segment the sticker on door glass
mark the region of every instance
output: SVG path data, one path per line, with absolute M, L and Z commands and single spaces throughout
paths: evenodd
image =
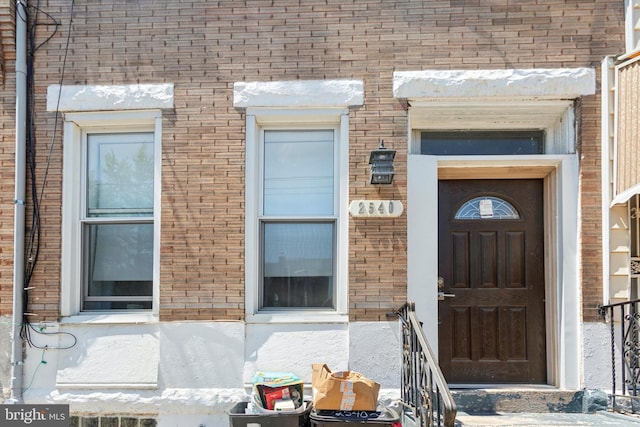
M 494 214 L 493 207 L 493 203 L 491 199 L 484 199 L 479 201 L 479 206 L 480 214 L 481 218 L 493 218 Z

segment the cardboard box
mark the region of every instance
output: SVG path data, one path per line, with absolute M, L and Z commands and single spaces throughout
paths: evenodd
M 332 372 L 326 364 L 312 364 L 312 379 L 313 405 L 316 410 L 371 411 L 375 411 L 377 407 L 378 396 L 380 384 L 366 377 L 360 373 L 352 371 L 348 371 Z

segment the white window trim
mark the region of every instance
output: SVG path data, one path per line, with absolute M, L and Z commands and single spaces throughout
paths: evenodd
M 300 80 L 294 81 L 248 82 L 234 82 L 234 96 L 233 105 L 237 108 L 263 107 L 270 108 L 294 108 L 303 107 L 318 108 L 337 108 L 362 105 L 364 101 L 363 81 L 359 80 Z
M 156 84 L 108 85 L 49 85 L 47 92 L 47 112 L 65 113 L 63 144 L 63 189 L 61 279 L 61 314 L 65 323 L 141 323 L 158 321 L 159 307 L 159 264 L 161 195 L 161 109 L 174 108 L 174 83 Z M 154 261 L 152 311 L 143 313 L 87 313 L 79 316 L 82 296 L 80 254 L 77 250 L 80 242 L 79 224 L 80 216 L 80 177 L 76 175 L 83 162 L 80 147 L 83 131 L 107 128 L 112 131 L 116 126 L 123 130 L 130 127 L 140 130 L 147 128 L 155 132 L 154 173 Z
M 348 156 L 349 152 L 348 131 L 349 127 L 348 116 L 348 109 L 300 109 L 296 110 L 249 108 L 246 113 L 246 206 L 245 229 L 245 307 L 246 321 L 252 323 L 275 322 L 291 323 L 304 322 L 346 322 L 348 318 L 348 218 Z M 259 243 L 260 239 L 259 220 L 261 193 L 261 168 L 259 164 L 261 144 L 261 130 L 265 128 L 290 129 L 303 129 L 313 125 L 336 129 L 337 166 L 336 171 L 337 186 L 336 219 L 336 271 L 335 276 L 336 308 L 331 310 L 289 310 L 281 312 L 267 311 L 260 311 L 259 299 L 260 295 Z
M 246 139 L 245 274 L 245 320 L 250 323 L 297 323 L 348 322 L 348 241 L 349 117 L 349 107 L 360 106 L 364 103 L 363 80 L 310 80 L 305 81 L 241 82 L 234 83 L 234 108 L 246 108 Z M 261 176 L 259 164 L 261 128 L 267 126 L 286 128 L 304 127 L 311 125 L 327 125 L 339 129 L 336 137 L 338 153 L 337 181 L 336 262 L 335 284 L 336 288 L 336 309 L 331 311 L 309 310 L 288 310 L 284 312 L 259 312 L 259 212 Z
M 121 323 L 125 318 L 127 323 L 156 321 L 159 312 L 160 242 L 161 185 L 162 115 L 160 110 L 77 113 L 66 113 L 64 118 L 63 157 L 64 161 L 63 172 L 62 217 L 61 316 L 77 316 L 77 318 L 66 319 L 67 322 L 90 322 Z M 154 217 L 153 292 L 151 311 L 137 313 L 129 312 L 81 312 L 82 292 L 82 269 L 81 236 L 80 210 L 82 205 L 82 178 L 77 172 L 83 169 L 84 161 L 80 147 L 88 132 L 115 132 L 137 131 L 147 131 L 154 132 Z

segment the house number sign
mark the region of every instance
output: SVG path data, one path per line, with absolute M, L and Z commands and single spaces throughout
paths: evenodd
M 349 210 L 351 216 L 356 218 L 363 217 L 365 218 L 370 217 L 376 217 L 380 218 L 389 217 L 389 218 L 398 217 L 402 214 L 404 208 L 402 202 L 398 200 L 355 200 L 350 203 Z

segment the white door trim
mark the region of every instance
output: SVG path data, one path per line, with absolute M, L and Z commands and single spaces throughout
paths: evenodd
M 444 157 L 417 155 L 408 155 L 408 182 L 407 209 L 408 231 L 408 299 L 416 303 L 416 312 L 423 324 L 428 341 L 437 355 L 438 331 L 438 311 L 437 288 L 438 266 L 438 214 L 438 171 L 453 168 L 468 168 L 469 172 L 476 173 L 480 169 L 493 167 L 498 168 L 521 167 L 523 171 L 539 170 L 545 176 L 545 238 L 547 343 L 548 383 L 561 388 L 580 389 L 581 340 L 579 282 L 577 244 L 578 228 L 578 161 L 575 154 L 568 155 Z M 529 178 L 515 174 L 514 178 Z

